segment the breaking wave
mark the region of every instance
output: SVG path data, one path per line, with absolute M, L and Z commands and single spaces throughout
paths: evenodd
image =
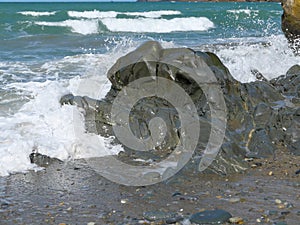
M 58 12 L 55 11 L 51 12 L 46 12 L 30 11 L 22 11 L 17 13 L 27 16 L 39 17 L 40 16 L 49 16 L 54 15 Z

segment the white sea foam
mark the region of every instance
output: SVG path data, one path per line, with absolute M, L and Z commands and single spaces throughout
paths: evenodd
M 176 18 L 168 20 L 167 19 L 145 18 L 124 19 L 112 18 L 95 19 L 75 20 L 68 20 L 60 22 L 54 22 L 38 21 L 33 23 L 40 26 L 47 26 L 66 27 L 70 28 L 72 32 L 81 34 L 85 35 L 98 33 L 103 31 L 99 26 L 99 20 L 110 32 L 122 32 L 151 33 L 167 33 L 177 31 L 206 31 L 209 29 L 215 27 L 212 21 L 205 17 L 189 17 L 187 18 Z
M 180 11 L 172 10 L 162 10 L 158 11 L 154 11 L 138 12 L 131 12 L 121 13 L 119 14 L 123 14 L 131 16 L 140 16 L 150 18 L 159 18 L 164 15 L 180 15 L 181 13 Z
M 89 19 L 104 18 L 113 18 L 117 16 L 118 14 L 118 12 L 112 11 L 102 11 L 94 10 L 92 11 L 82 11 L 84 12 L 76 11 L 68 11 L 68 15 L 71 17 L 78 18 L 85 18 Z
M 30 11 L 23 11 L 21 12 L 17 12 L 20 14 L 27 16 L 39 17 L 40 16 L 49 16 L 54 15 L 58 12 L 55 11 L 51 12 L 46 12 Z
M 48 62 L 42 65 L 36 71 L 38 74 L 42 72 L 50 77 L 55 76 L 57 72 L 63 73 L 68 71 L 68 68 L 73 70 L 73 65 L 77 65 L 80 69 L 82 76 L 77 76 L 70 79 L 63 78 L 51 81 L 39 82 L 30 81 L 26 83 L 17 81 L 8 85 L 7 88 L 20 91 L 30 96 L 30 101 L 26 103 L 12 115 L 0 115 L 0 176 L 8 175 L 12 173 L 26 171 L 30 169 L 39 169 L 35 165 L 30 163 L 29 155 L 35 147 L 39 153 L 58 158 L 62 160 L 84 158 L 116 154 L 123 149 L 119 146 L 113 146 L 109 144 L 110 140 L 91 133 L 86 133 L 84 125 L 84 117 L 81 111 L 75 106 L 67 105 L 61 106 L 59 100 L 64 94 L 71 93 L 75 95 L 86 95 L 93 98 L 102 99 L 110 88 L 110 84 L 106 77 L 107 71 L 120 56 L 125 54 L 137 47 L 138 43 L 125 39 L 117 40 L 116 46 L 109 53 L 96 55 L 88 54 L 69 56 L 57 61 Z
M 206 31 L 209 29 L 214 27 L 214 23 L 205 17 L 190 17 L 188 18 L 176 18 L 168 20 L 166 19 L 143 18 L 133 19 L 127 19 L 105 18 L 100 21 L 107 27 L 107 29 L 113 32 L 125 32 L 148 33 L 146 32 L 155 33 L 167 33 L 177 31 Z
M 33 22 L 37 25 L 43 26 L 47 26 L 66 27 L 71 28 L 72 33 L 73 32 L 78 33 L 85 35 L 91 34 L 98 33 L 98 21 L 96 20 L 65 20 L 67 21 L 57 22 L 49 22 L 41 21 Z
M 92 11 L 82 11 L 84 12 L 76 11 L 68 11 L 68 15 L 71 17 L 78 18 L 82 18 L 93 19 L 100 18 L 98 19 L 105 18 L 114 18 L 118 16 L 116 15 L 124 15 L 141 17 L 154 18 L 159 18 L 164 15 L 180 15 L 181 13 L 180 11 L 172 10 L 160 10 L 156 11 L 136 12 L 126 12 L 106 11 L 102 11 L 94 10 Z
M 290 67 L 296 64 L 300 64 L 300 56 L 295 56 L 290 48 L 288 48 L 288 44 L 286 38 L 282 35 L 278 35 L 267 38 L 268 45 L 262 44 L 244 44 L 236 46 L 228 47 L 229 46 L 223 47 L 216 51 L 216 53 L 221 59 L 224 64 L 228 67 L 232 75 L 238 80 L 242 82 L 250 82 L 256 80 L 255 76 L 251 74 L 251 70 L 255 69 L 262 73 L 267 79 L 271 79 L 279 76 L 285 74 Z

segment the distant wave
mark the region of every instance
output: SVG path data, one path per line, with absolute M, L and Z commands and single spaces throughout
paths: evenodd
M 36 17 L 43 16 L 48 16 L 55 15 L 56 13 L 56 11 L 50 12 L 45 12 L 29 11 L 24 11 L 20 12 L 17 13 L 27 16 L 32 16 Z
M 238 9 L 234 10 L 227 10 L 228 13 L 239 14 L 243 13 L 249 15 L 250 17 L 251 13 L 255 13 L 255 14 L 259 13 L 259 10 L 244 9 Z
M 131 16 L 138 16 L 150 18 L 159 18 L 164 15 L 180 15 L 181 13 L 180 11 L 168 10 L 159 10 L 161 11 L 156 11 L 140 12 L 131 12 L 121 13 L 119 14 L 123 14 Z
M 117 32 L 125 32 L 148 33 L 166 33 L 178 31 L 205 31 L 209 29 L 215 27 L 212 21 L 205 17 L 189 17 L 187 18 L 174 18 L 169 20 L 165 19 L 147 18 L 125 19 L 113 18 L 109 18 L 85 20 L 68 20 L 60 22 L 44 22 L 46 21 L 35 22 L 36 25 L 43 26 L 47 26 L 66 27 L 70 28 L 72 32 L 79 33 L 84 35 L 93 34 L 106 31 Z
M 68 15 L 71 17 L 78 18 L 86 18 L 90 19 L 103 18 L 115 18 L 118 14 L 117 12 L 113 11 L 102 11 L 95 10 L 91 11 L 85 11 L 81 12 L 77 11 L 68 11 Z
M 167 33 L 177 31 L 205 31 L 209 29 L 215 27 L 212 21 L 205 17 L 189 17 L 187 18 L 176 18 L 168 20 L 166 19 L 143 18 L 135 19 L 119 19 L 105 18 L 100 21 L 106 26 L 109 31 L 116 32 L 127 32 L 146 33 L 150 32 L 151 33 Z
M 98 21 L 96 20 L 65 20 L 67 21 L 57 22 L 35 22 L 36 25 L 45 26 L 67 27 L 72 29 L 71 30 L 72 32 L 79 33 L 85 35 L 91 34 L 98 33 Z
M 151 18 L 159 18 L 164 15 L 180 15 L 181 13 L 180 11 L 168 10 L 149 11 L 145 12 L 126 12 L 106 11 L 102 11 L 95 10 L 91 11 L 82 11 L 84 12 L 76 11 L 68 11 L 68 15 L 71 17 L 78 18 L 86 18 L 90 19 L 101 18 L 116 18 L 118 14 L 119 15 L 122 15 L 133 16 Z

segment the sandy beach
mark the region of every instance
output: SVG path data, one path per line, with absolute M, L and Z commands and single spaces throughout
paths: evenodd
M 164 220 L 150 221 L 144 218 L 154 213 L 159 218 L 158 210 L 164 215 L 171 213 L 177 216 L 177 225 L 183 218 L 187 218 L 194 213 L 210 209 L 223 209 L 231 213 L 235 217 L 242 217 L 244 224 L 289 224 L 294 225 L 298 223 L 300 216 L 300 174 L 295 174 L 299 169 L 300 157 L 291 155 L 283 150 L 277 150 L 276 158 L 250 161 L 252 168 L 241 174 L 223 177 L 213 174 L 198 174 L 186 169 L 165 182 L 150 186 L 140 187 L 128 187 L 110 182 L 96 173 L 83 162 L 54 163 L 44 170 L 37 172 L 30 172 L 23 174 L 16 174 L 1 178 L 0 201 L 1 205 L 0 216 L 1 224 L 81 224 L 166 224 Z

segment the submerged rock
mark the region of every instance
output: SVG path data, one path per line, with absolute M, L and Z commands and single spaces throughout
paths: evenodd
M 74 104 L 85 109 L 86 123 L 87 130 L 104 136 L 116 136 L 113 142 L 123 144 L 125 152 L 119 155 L 119 159 L 136 164 L 135 158 L 145 159 L 140 165 L 146 165 L 147 160 L 159 162 L 171 154 L 184 139 L 188 139 L 187 148 L 196 140 L 195 152 L 193 156 L 192 164 L 197 165 L 205 157 L 210 165 L 207 171 L 211 171 L 221 174 L 243 171 L 249 166 L 244 157 L 260 158 L 272 156 L 279 145 L 287 146 L 293 154 L 300 154 L 300 107 L 299 94 L 300 66 L 294 66 L 288 71 L 287 75 L 268 81 L 264 79 L 249 83 L 240 83 L 232 77 L 229 71 L 215 54 L 207 52 L 199 52 L 184 48 L 172 49 L 164 49 L 156 42 L 147 42 L 136 50 L 119 59 L 108 72 L 108 77 L 112 85 L 104 100 L 97 100 L 86 97 L 75 96 L 71 94 L 61 97 L 61 104 Z M 182 88 L 194 105 L 196 114 L 187 126 L 199 124 L 200 128 L 199 135 L 195 136 L 197 132 L 186 135 L 191 129 L 183 127 L 182 114 L 182 108 L 186 108 L 193 112 L 189 102 L 182 107 L 178 105 L 187 97 L 172 87 L 174 83 Z M 123 131 L 121 138 L 112 127 L 115 123 L 124 123 L 119 118 L 125 118 L 123 114 L 128 115 L 128 125 L 130 129 Z M 204 150 L 212 150 L 220 141 L 222 144 L 217 155 L 211 155 L 215 160 L 210 164 L 209 154 L 205 155 Z M 118 101 L 119 113 L 112 118 L 112 110 L 116 101 Z M 124 143 L 123 139 L 129 138 L 139 143 L 134 146 L 130 143 Z M 163 86 L 151 86 L 153 81 L 166 82 Z M 215 133 L 220 140 L 215 140 L 211 140 L 211 133 Z M 195 73 L 201 81 L 200 87 L 194 78 Z M 140 82 L 131 89 L 126 88 L 136 81 Z M 148 151 L 139 151 L 139 146 L 148 147 Z M 227 120 L 226 129 L 222 126 Z M 144 95 L 141 99 L 136 93 Z M 119 100 L 122 94 L 126 96 Z M 153 128 L 153 124 L 160 125 Z M 132 139 L 131 133 L 136 138 Z M 175 99 L 175 103 L 169 101 Z M 222 133 L 225 137 L 223 141 Z M 151 140 L 155 141 L 154 145 Z
M 29 155 L 30 161 L 33 164 L 35 164 L 41 167 L 47 167 L 53 163 L 58 162 L 58 163 L 62 163 L 62 161 L 56 158 L 52 158 L 46 155 L 41 154 L 36 152 L 34 152 Z

